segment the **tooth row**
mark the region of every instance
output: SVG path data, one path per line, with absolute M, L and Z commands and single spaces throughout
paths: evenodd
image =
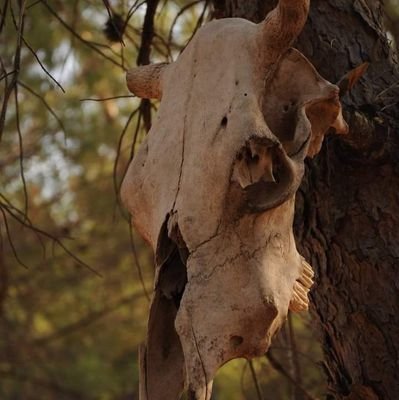
M 313 276 L 314 278 L 314 273 L 312 268 L 310 264 L 304 259 L 302 259 L 303 271 L 303 275 L 307 277 L 312 280 Z
M 308 297 L 308 293 L 313 284 L 313 280 L 314 274 L 313 270 L 309 263 L 302 257 L 302 263 L 303 269 L 301 275 L 295 283 L 293 289 L 293 296 L 290 303 L 289 309 L 294 312 L 299 312 L 308 310 L 309 302 Z
M 289 307 L 291 311 L 296 312 L 307 311 L 308 309 L 308 301 L 307 296 L 305 300 L 302 296 L 297 293 L 294 285 L 294 289 L 293 296 L 290 303 Z
M 294 285 L 294 292 L 295 292 L 305 301 L 307 301 L 308 297 L 307 297 L 309 290 L 309 289 L 304 287 L 300 282 L 296 281 Z
M 309 278 L 303 274 L 298 279 L 299 282 L 305 287 L 309 289 L 311 288 L 313 284 L 313 280 Z

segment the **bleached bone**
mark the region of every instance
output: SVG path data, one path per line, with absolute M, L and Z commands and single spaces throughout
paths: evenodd
M 250 359 L 267 351 L 273 336 L 283 324 L 289 309 L 300 311 L 308 308 L 308 292 L 312 284 L 313 272 L 297 251 L 292 229 L 294 214 L 295 194 L 301 182 L 305 156 L 315 156 L 320 149 L 325 134 L 332 127 L 343 133 L 347 130 L 339 100 L 339 88 L 322 78 L 306 58 L 296 50 L 289 48 L 305 22 L 310 0 L 280 0 L 278 7 L 258 25 L 242 19 L 225 19 L 210 22 L 200 29 L 174 64 L 139 67 L 129 72 L 127 77 L 129 89 L 138 96 L 161 99 L 159 110 L 150 130 L 130 165 L 122 186 L 122 199 L 132 215 L 132 221 L 137 230 L 151 245 L 155 254 L 155 280 L 149 318 L 147 340 L 140 353 L 141 377 L 140 400 L 177 400 L 185 387 L 191 400 L 210 400 L 213 376 L 219 367 L 231 359 L 241 357 Z

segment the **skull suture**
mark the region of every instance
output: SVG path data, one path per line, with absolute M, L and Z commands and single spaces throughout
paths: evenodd
M 130 166 L 122 188 L 123 201 L 131 213 L 134 226 L 151 245 L 156 255 L 156 276 L 149 320 L 147 342 L 141 353 L 141 400 L 176 400 L 185 386 L 193 399 L 210 399 L 213 378 L 218 368 L 233 358 L 259 356 L 268 349 L 272 337 L 285 320 L 289 307 L 294 311 L 307 309 L 307 293 L 312 283 L 312 270 L 297 251 L 293 235 L 294 197 L 302 178 L 305 157 L 315 155 L 319 151 L 325 133 L 333 126 L 337 132 L 345 133 L 348 127 L 342 118 L 338 87 L 324 80 L 302 54 L 289 47 L 306 21 L 310 0 L 280 0 L 279 5 L 259 26 L 243 19 L 225 19 L 212 22 L 201 28 L 176 62 L 136 68 L 128 73 L 128 86 L 137 96 L 162 99 L 158 114 L 149 133 Z

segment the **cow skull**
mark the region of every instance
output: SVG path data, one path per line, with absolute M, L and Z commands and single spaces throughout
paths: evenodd
M 122 199 L 132 215 L 132 223 L 155 251 L 156 274 L 148 327 L 147 341 L 141 352 L 141 400 L 177 400 L 185 386 L 191 399 L 210 400 L 213 378 L 218 368 L 229 360 L 240 357 L 251 358 L 266 353 L 273 336 L 283 324 L 289 308 L 294 311 L 308 309 L 307 293 L 312 285 L 313 271 L 297 251 L 293 235 L 294 197 L 303 176 L 305 156 L 315 156 L 320 149 L 325 133 L 333 126 L 338 133 L 345 133 L 348 127 L 342 118 L 338 87 L 323 79 L 300 52 L 290 47 L 304 25 L 308 12 L 309 0 L 280 0 L 278 6 L 258 25 L 242 19 L 226 19 L 211 22 L 201 28 L 175 63 L 137 67 L 127 74 L 128 88 L 139 97 L 161 99 L 159 111 L 151 129 L 130 166 L 122 187 Z

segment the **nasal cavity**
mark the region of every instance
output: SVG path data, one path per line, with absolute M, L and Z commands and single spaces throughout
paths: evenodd
M 221 126 L 224 127 L 226 127 L 228 122 L 228 118 L 225 116 L 224 116 L 221 122 Z
M 237 154 L 236 160 L 233 171 L 232 180 L 238 182 L 242 188 L 243 188 L 260 181 L 274 183 L 278 182 L 275 175 L 277 165 L 276 162 L 276 145 L 272 143 L 265 143 L 261 141 L 249 140 L 246 144 Z
M 230 343 L 232 348 L 235 349 L 240 346 L 243 342 L 244 340 L 242 336 L 239 336 L 235 335 L 230 338 Z

